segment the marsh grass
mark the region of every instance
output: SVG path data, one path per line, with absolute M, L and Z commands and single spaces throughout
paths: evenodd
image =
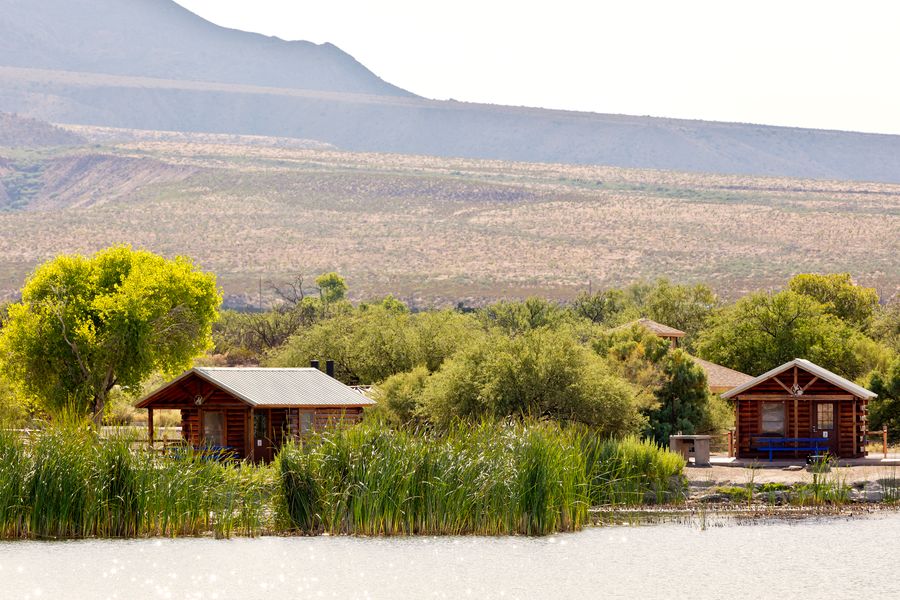
M 385 430 L 371 425 L 323 434 L 282 450 L 277 462 L 281 485 L 281 513 L 286 524 L 302 533 L 385 535 L 433 534 L 516 534 L 537 535 L 582 529 L 591 504 L 638 504 L 649 501 L 674 499 L 673 488 L 680 489 L 683 459 L 653 445 L 633 439 L 601 441 L 579 428 L 564 429 L 552 424 L 506 425 L 488 422 L 477 425 L 461 425 L 444 433 Z
M 590 505 L 634 505 L 682 500 L 684 460 L 652 443 L 635 439 L 603 440 L 587 429 L 540 422 L 516 424 L 487 422 L 474 425 L 460 424 L 445 432 L 393 430 L 371 424 L 325 432 L 284 448 L 271 466 L 213 459 L 186 446 L 167 456 L 147 449 L 146 444 L 127 434 L 103 438 L 89 423 L 75 422 L 50 425 L 23 438 L 0 430 L 0 538 L 50 539 L 212 535 L 218 538 L 269 533 L 388 535 L 428 534 L 539 535 L 580 529 L 586 524 Z
M 155 454 L 125 435 L 102 440 L 89 424 L 59 424 L 33 433 L 26 440 L 7 432 L 0 432 L 0 535 L 4 538 L 67 539 L 73 538 L 202 535 L 210 533 L 223 538 L 233 534 L 256 535 L 272 530 L 271 498 L 276 489 L 272 468 L 237 463 L 215 462 L 188 448 L 174 457 Z

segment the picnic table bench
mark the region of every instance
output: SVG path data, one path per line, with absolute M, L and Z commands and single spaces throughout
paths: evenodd
M 754 449 L 758 451 L 768 452 L 769 456 L 769 460 L 771 463 L 775 452 L 795 452 L 793 451 L 813 452 L 817 455 L 829 449 L 829 438 L 802 438 L 780 437 L 759 437 L 754 439 L 755 443 Z

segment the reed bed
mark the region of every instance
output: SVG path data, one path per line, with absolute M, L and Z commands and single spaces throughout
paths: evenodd
M 365 535 L 458 534 L 502 535 L 507 534 L 539 535 L 581 529 L 587 521 L 588 507 L 597 503 L 629 505 L 675 499 L 670 489 L 680 487 L 683 459 L 652 444 L 633 439 L 601 441 L 582 428 L 561 428 L 554 424 L 500 425 L 491 422 L 457 427 L 445 433 L 394 431 L 370 425 L 326 433 L 283 450 L 276 461 L 282 488 L 281 515 L 285 524 L 302 533 L 359 534 Z
M 225 538 L 233 534 L 256 535 L 272 530 L 272 497 L 277 490 L 272 468 L 208 460 L 203 454 L 186 448 L 176 456 L 163 456 L 138 446 L 128 437 L 99 438 L 93 428 L 87 425 L 64 425 L 45 429 L 24 440 L 10 433 L 0 431 L 0 538 L 65 539 L 91 537 L 115 538 L 120 537 L 199 535 L 210 534 Z
M 501 424 L 488 422 L 474 425 L 461 424 L 446 432 L 392 430 L 370 423 L 343 430 L 328 431 L 283 448 L 272 465 L 213 460 L 185 446 L 178 454 L 162 455 L 124 435 L 102 439 L 88 423 L 50 426 L 24 439 L 13 433 L 0 431 L 0 538 L 63 539 L 94 537 L 109 538 L 212 535 L 222 537 L 290 533 L 306 534 L 407 535 L 425 534 L 538 535 L 581 529 L 588 521 L 588 508 L 597 504 L 629 505 L 676 501 L 684 464 L 681 458 L 639 439 L 601 440 L 585 429 L 561 427 L 553 423 Z

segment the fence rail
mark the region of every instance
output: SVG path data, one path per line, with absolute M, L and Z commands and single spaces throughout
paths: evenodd
M 874 438 L 881 438 L 883 450 L 883 456 L 886 460 L 888 457 L 888 429 L 886 425 L 881 430 L 875 431 L 866 431 L 866 440 L 867 444 Z

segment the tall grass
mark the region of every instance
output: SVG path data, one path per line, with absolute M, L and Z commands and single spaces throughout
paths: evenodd
M 128 437 L 100 439 L 91 425 L 71 423 L 47 428 L 23 440 L 7 432 L 0 432 L 0 536 L 7 538 L 65 539 L 69 538 L 201 535 L 211 533 L 224 538 L 233 534 L 256 535 L 272 530 L 272 497 L 277 489 L 272 468 L 212 461 L 188 448 L 176 456 L 163 456 L 149 451 Z
M 682 456 L 664 449 L 653 441 L 629 437 L 620 440 L 612 439 L 603 439 L 590 431 L 581 436 L 583 453 L 587 467 L 590 500 L 593 505 L 630 506 L 644 504 L 678 503 L 684 500 L 687 486 L 683 473 L 685 462 Z
M 280 510 L 286 525 L 304 533 L 383 535 L 406 534 L 517 534 L 536 535 L 580 529 L 585 524 L 591 504 L 633 504 L 674 499 L 673 480 L 679 483 L 684 460 L 651 444 L 632 439 L 601 441 L 585 430 L 546 424 L 500 426 L 492 422 L 473 426 L 460 426 L 444 434 L 386 430 L 370 425 L 326 433 L 283 450 L 277 460 L 282 490 Z
M 588 430 L 545 423 L 460 425 L 446 432 L 391 430 L 370 424 L 315 435 L 300 444 L 285 446 L 272 466 L 215 461 L 185 446 L 176 454 L 162 455 L 127 437 L 100 438 L 91 424 L 76 422 L 46 428 L 24 439 L 0 430 L 0 538 L 66 539 L 70 538 L 213 535 L 217 537 L 271 533 L 390 535 L 435 534 L 538 535 L 583 528 L 591 504 L 634 504 L 677 500 L 684 460 L 652 444 L 635 439 L 601 440 Z

